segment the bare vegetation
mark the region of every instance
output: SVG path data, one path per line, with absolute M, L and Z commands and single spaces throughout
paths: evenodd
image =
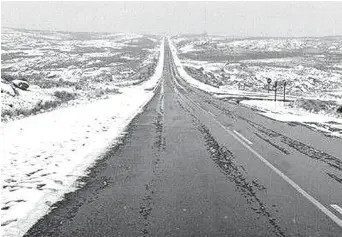
M 338 115 L 340 114 L 338 112 L 341 105 L 340 105 L 335 101 L 326 101 L 322 100 L 308 99 L 300 98 L 289 104 L 290 107 L 296 108 L 300 108 L 307 111 L 314 113 L 320 113 Z M 339 115 L 342 116 L 342 114 Z

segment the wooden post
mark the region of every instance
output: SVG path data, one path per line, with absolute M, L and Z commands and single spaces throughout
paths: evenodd
M 274 85 L 275 89 L 274 87 L 275 94 L 274 101 L 276 101 L 277 91 L 277 82 L 276 80 Z
M 285 101 L 285 92 L 286 84 L 286 80 L 284 83 L 283 95 L 284 103 Z

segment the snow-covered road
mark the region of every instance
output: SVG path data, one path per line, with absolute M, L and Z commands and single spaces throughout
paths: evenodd
M 146 82 L 138 86 L 133 86 L 120 89 L 121 94 L 114 95 L 109 98 L 88 104 L 65 108 L 7 123 L 2 125 L 3 151 L 1 173 L 3 183 L 2 198 L 2 212 L 1 223 L 3 236 L 20 236 L 41 217 L 48 211 L 51 204 L 61 199 L 64 194 L 77 188 L 77 179 L 86 174 L 87 170 L 106 149 L 117 142 L 127 126 L 136 115 L 141 112 L 144 106 L 153 96 L 156 87 L 162 75 L 164 60 L 164 40 L 161 41 L 159 61 L 154 75 Z

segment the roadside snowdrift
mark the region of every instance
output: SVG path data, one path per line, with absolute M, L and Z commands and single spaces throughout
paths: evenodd
M 201 82 L 195 79 L 188 75 L 188 74 L 184 69 L 182 64 L 177 55 L 177 50 L 173 44 L 172 45 L 171 39 L 168 39 L 169 45 L 169 46 L 171 50 L 175 65 L 177 66 L 177 69 L 181 77 L 187 81 L 187 82 L 193 86 L 210 93 L 219 93 L 223 91 L 218 88 L 214 87 Z
M 300 99 L 292 102 L 285 102 L 279 101 L 275 102 L 270 100 L 244 100 L 239 103 L 259 110 L 259 113 L 263 115 L 279 121 L 288 122 L 294 122 L 303 124 L 315 130 L 317 130 L 329 136 L 337 137 L 342 138 L 342 116 L 334 111 L 337 109 L 331 109 L 331 104 L 335 105 L 334 100 L 329 103 L 327 101 L 323 102 L 318 100 L 308 100 Z M 316 102 L 313 105 L 312 102 Z
M 99 156 L 110 146 L 114 144 L 123 133 L 128 124 L 137 114 L 141 112 L 144 106 L 153 96 L 163 72 L 164 56 L 164 40 L 161 42 L 159 60 L 154 75 L 147 81 L 137 86 L 133 86 L 119 89 L 123 93 L 110 96 L 110 98 L 79 106 L 58 109 L 54 111 L 3 124 L 2 130 L 3 144 L 3 162 L 1 168 L 3 184 L 2 199 L 2 226 L 3 236 L 21 236 L 41 217 L 48 212 L 51 205 L 62 198 L 64 194 L 77 188 L 77 179 L 86 174 L 87 168 L 92 165 Z

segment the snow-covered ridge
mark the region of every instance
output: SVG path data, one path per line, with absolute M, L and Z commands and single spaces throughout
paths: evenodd
M 6 68 L 5 73 L 18 74 L 25 76 L 42 71 L 47 72 L 50 70 L 63 69 L 73 66 L 95 70 L 98 69 L 87 66 L 87 63 L 91 63 L 98 60 L 104 64 L 108 65 L 107 58 L 112 57 L 114 62 L 119 61 L 121 56 L 126 53 L 130 53 L 136 60 L 141 60 L 141 54 L 138 58 L 133 50 L 129 51 L 128 48 L 136 48 L 137 40 L 153 42 L 152 38 L 142 36 L 138 34 L 116 33 L 70 33 L 18 30 L 14 29 L 2 28 L 1 37 L 2 40 L 1 45 L 2 49 L 1 54 L 2 68 Z M 145 44 L 138 48 L 142 51 L 146 51 L 152 49 Z M 118 71 L 114 66 L 110 68 L 113 73 Z
M 211 36 L 204 40 L 204 37 L 197 36 L 199 37 L 175 37 L 174 40 L 177 45 L 180 45 L 179 50 L 183 53 L 201 50 L 201 46 L 205 45 L 206 47 L 211 48 L 226 50 L 243 50 L 264 51 L 262 52 L 269 51 L 279 52 L 284 51 L 291 51 L 305 49 L 321 49 L 325 51 L 338 52 L 342 53 L 342 37 L 337 36 L 332 39 L 332 38 L 286 38 L 279 37 L 269 38 L 240 38 L 242 39 L 234 38 L 228 38 L 225 36 Z
M 3 149 L 3 156 L 1 168 L 1 174 L 3 182 L 2 201 L 2 226 L 3 236 L 21 236 L 41 217 L 48 212 L 51 205 L 62 198 L 64 194 L 74 190 L 77 186 L 77 179 L 86 174 L 87 169 L 105 152 L 106 148 L 116 143 L 129 123 L 143 108 L 151 99 L 162 75 L 164 62 L 164 41 L 163 39 L 159 49 L 159 60 L 153 76 L 147 81 L 137 86 L 132 86 L 120 89 L 122 93 L 113 95 L 109 98 L 91 103 L 65 108 L 10 122 L 2 125 Z

